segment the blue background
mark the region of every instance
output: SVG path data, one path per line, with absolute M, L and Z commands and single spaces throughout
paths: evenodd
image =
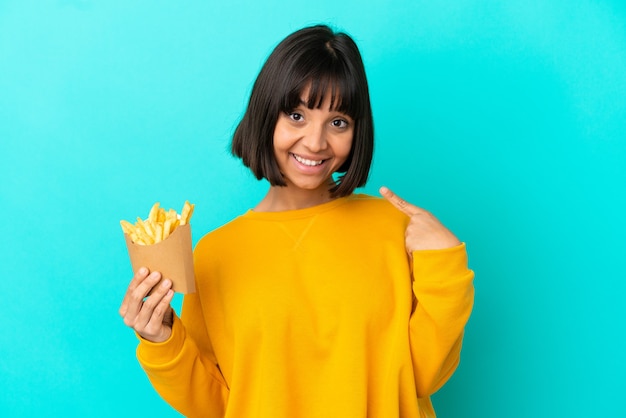
M 385 184 L 411 202 L 433 212 L 468 244 L 471 266 L 476 272 L 476 305 L 468 326 L 461 367 L 434 399 L 440 417 L 626 417 L 624 395 L 626 371 L 625 304 L 626 90 L 626 7 L 623 1 L 478 1 L 317 1 L 313 2 L 183 1 L 0 0 L 0 275 L 2 282 L 0 345 L 0 410 L 3 416 L 178 416 L 156 395 L 134 359 L 135 337 L 116 314 L 131 272 L 118 220 L 144 216 L 155 201 L 178 210 L 186 198 L 195 203 L 194 240 L 257 203 L 268 186 L 255 180 L 228 152 L 229 137 L 244 108 L 253 81 L 266 56 L 280 39 L 304 25 L 325 22 L 351 33 L 361 48 L 368 73 L 376 125 L 377 145 L 368 194 Z

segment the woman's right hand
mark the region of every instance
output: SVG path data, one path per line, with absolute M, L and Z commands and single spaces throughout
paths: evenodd
M 155 343 L 166 341 L 171 336 L 173 317 L 173 310 L 170 304 L 174 295 L 171 281 L 167 279 L 158 285 L 162 275 L 158 272 L 150 273 L 147 268 L 143 267 L 138 269 L 130 283 L 119 310 L 120 314 L 123 318 L 126 325 L 134 329 L 142 338 Z

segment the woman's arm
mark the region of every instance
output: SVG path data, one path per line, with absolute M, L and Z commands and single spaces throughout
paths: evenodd
M 432 395 L 451 377 L 459 362 L 464 328 L 469 318 L 472 309 L 474 297 L 473 279 L 475 274 L 467 268 L 467 256 L 464 243 L 455 247 L 439 250 L 426 250 L 413 252 L 413 292 L 417 302 L 410 318 L 409 332 L 413 366 L 418 396 L 425 397 Z
M 465 247 L 452 232 L 443 225 L 429 212 L 405 201 L 384 186 L 380 191 L 383 196 L 399 210 L 410 218 L 405 233 L 405 247 L 411 259 L 414 306 L 410 319 L 409 332 L 413 366 L 418 396 L 423 397 L 429 396 L 441 387 L 450 377 L 458 365 L 464 328 L 469 318 L 473 306 L 474 294 L 473 282 L 474 274 L 467 266 L 467 255 Z
M 211 359 L 212 355 L 201 352 L 195 340 L 191 338 L 184 324 L 178 317 L 174 316 L 171 338 L 162 343 L 153 343 L 145 340 L 141 341 L 137 349 L 137 357 L 155 389 L 165 401 L 182 414 L 188 417 L 200 417 L 223 418 L 229 393 L 226 383 L 217 366 Z
M 200 305 L 196 295 L 186 295 L 183 304 L 183 316 L 190 318 L 189 324 L 185 324 L 173 311 L 170 304 L 173 295 L 170 282 L 164 281 L 158 285 L 160 278 L 158 273 L 149 274 L 146 268 L 138 270 L 130 284 L 119 311 L 126 325 L 134 329 L 140 341 L 137 351 L 137 356 L 139 361 L 157 392 L 173 407 L 184 415 L 190 417 L 223 417 L 228 396 L 228 388 L 220 372 L 209 344 Z

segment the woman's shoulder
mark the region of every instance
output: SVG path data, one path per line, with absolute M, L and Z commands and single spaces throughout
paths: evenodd
M 236 239 L 245 231 L 243 230 L 248 228 L 244 226 L 245 222 L 245 215 L 240 215 L 225 223 L 209 231 L 200 238 L 196 246 L 197 248 L 211 246 L 222 245 Z
M 399 211 L 389 202 L 385 198 L 362 193 L 363 194 L 354 194 L 348 197 L 347 208 L 351 211 L 355 211 L 371 213 L 388 216 L 399 219 L 406 216 Z
M 408 223 L 408 217 L 397 209 L 389 202 L 385 199 L 381 197 L 364 194 L 354 194 L 348 197 L 346 204 L 343 207 L 343 219 L 358 223 L 362 225 L 367 225 L 371 228 L 378 227 L 386 228 L 393 227 L 404 228 Z

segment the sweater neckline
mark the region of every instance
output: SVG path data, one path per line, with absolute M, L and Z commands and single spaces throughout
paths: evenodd
M 349 196 L 341 197 L 325 203 L 306 208 L 273 212 L 259 212 L 249 209 L 243 216 L 250 219 L 263 220 L 287 220 L 305 218 L 313 216 L 333 209 L 346 203 L 348 200 L 353 198 L 353 194 Z

